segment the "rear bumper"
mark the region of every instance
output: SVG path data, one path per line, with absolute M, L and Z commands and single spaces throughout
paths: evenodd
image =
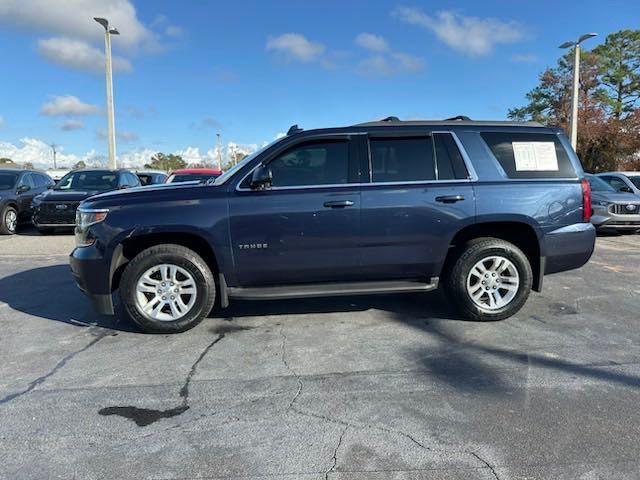
M 590 223 L 578 223 L 557 229 L 550 232 L 545 235 L 545 249 L 546 255 L 545 274 L 549 274 L 579 268 L 587 263 L 594 251 L 596 235 L 594 226 Z
M 75 248 L 70 256 L 70 262 L 71 272 L 79 289 L 85 293 L 91 301 L 94 309 L 100 314 L 113 315 L 114 311 L 113 301 L 110 289 L 110 262 L 106 262 L 100 253 L 94 246 L 87 247 Z

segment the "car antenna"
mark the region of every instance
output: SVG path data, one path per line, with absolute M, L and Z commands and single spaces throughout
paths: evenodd
M 471 121 L 471 119 L 467 116 L 462 115 L 458 115 L 450 118 L 447 118 L 443 121 Z
M 390 116 L 380 120 L 383 122 L 400 122 L 400 119 L 396 116 Z
M 293 135 L 299 133 L 303 131 L 302 127 L 301 129 L 297 124 L 293 124 L 289 129 L 287 133 L 287 136 Z

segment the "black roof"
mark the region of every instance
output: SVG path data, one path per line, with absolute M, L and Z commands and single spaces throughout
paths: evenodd
M 554 127 L 546 127 L 538 122 L 526 121 L 484 120 L 472 120 L 465 116 L 460 115 L 442 120 L 408 120 L 404 121 L 395 116 L 391 116 L 380 120 L 366 122 L 344 127 L 337 127 L 314 129 L 306 131 L 296 125 L 292 126 L 288 131 L 287 136 L 291 136 L 300 134 L 317 132 L 334 133 L 342 133 L 354 130 L 361 130 L 373 128 L 380 129 L 392 127 L 398 128 L 407 127 L 490 127 L 548 128 L 550 130 L 558 130 Z
M 360 123 L 353 126 L 360 127 L 385 126 L 429 126 L 452 125 L 463 125 L 468 126 L 472 125 L 479 126 L 515 126 L 538 127 L 544 126 L 537 122 L 531 122 L 527 121 L 523 122 L 498 120 L 472 120 L 467 117 L 459 116 L 442 120 L 409 120 L 405 121 L 397 119 L 397 117 L 390 117 L 380 120 Z

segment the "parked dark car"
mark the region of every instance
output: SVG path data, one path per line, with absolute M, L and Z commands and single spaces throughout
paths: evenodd
M 594 211 L 591 221 L 599 231 L 620 232 L 627 232 L 632 233 L 640 231 L 640 196 L 624 191 L 618 191 L 601 177 L 594 175 L 586 175 L 590 184 L 592 193 L 592 200 Z
M 222 171 L 217 169 L 201 168 L 188 168 L 186 169 L 181 169 L 173 171 L 165 181 L 167 183 L 194 182 L 194 181 L 203 182 L 216 178 L 222 175 Z
M 51 189 L 33 198 L 33 223 L 40 233 L 44 234 L 49 233 L 56 229 L 75 227 L 76 219 L 76 210 L 81 201 L 99 193 L 141 186 L 140 181 L 135 174 L 127 170 L 83 169 L 71 171 L 66 175 Z
M 0 234 L 14 234 L 19 224 L 24 223 L 30 223 L 32 216 L 32 208 L 31 210 L 32 199 L 54 185 L 53 180 L 45 173 L 32 170 L 14 169 L 0 169 Z
M 138 177 L 142 186 L 161 184 L 165 183 L 168 176 L 165 172 L 159 171 L 136 171 L 136 174 Z
M 544 275 L 580 267 L 588 261 L 594 249 L 595 229 L 590 222 L 591 206 L 590 190 L 579 160 L 562 131 L 532 123 L 476 122 L 460 117 L 443 121 L 402 121 L 393 118 L 346 127 L 303 131 L 293 126 L 287 135 L 250 156 L 211 183 L 155 187 L 98 195 L 81 204 L 71 267 L 79 287 L 87 293 L 100 313 L 114 314 L 112 294 L 117 291 L 124 314 L 146 331 L 177 332 L 193 327 L 209 313 L 216 301 L 224 309 L 231 299 L 280 299 L 341 295 L 428 292 L 443 284 L 452 301 L 464 317 L 479 320 L 498 320 L 513 315 L 523 306 L 532 290 L 541 291 Z

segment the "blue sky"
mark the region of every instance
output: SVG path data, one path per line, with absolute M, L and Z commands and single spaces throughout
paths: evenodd
M 601 34 L 586 45 L 592 48 L 610 32 L 640 26 L 640 5 L 631 1 L 532 2 L 526 1 L 272 1 L 233 2 L 133 0 L 1 0 L 0 5 L 0 45 L 4 67 L 0 82 L 0 154 L 41 164 L 50 160 L 46 143 L 60 144 L 63 160 L 101 160 L 106 153 L 101 28 L 90 19 L 95 15 L 108 16 L 123 35 L 114 38 L 116 120 L 119 158 L 130 163 L 142 162 L 152 151 L 181 152 L 194 162 L 213 153 L 216 132 L 221 132 L 223 144 L 262 145 L 296 122 L 305 128 L 342 125 L 393 115 L 403 118 L 441 118 L 461 113 L 477 119 L 504 119 L 508 108 L 524 103 L 524 94 L 535 85 L 538 74 L 562 53 L 556 46 L 589 30 Z

